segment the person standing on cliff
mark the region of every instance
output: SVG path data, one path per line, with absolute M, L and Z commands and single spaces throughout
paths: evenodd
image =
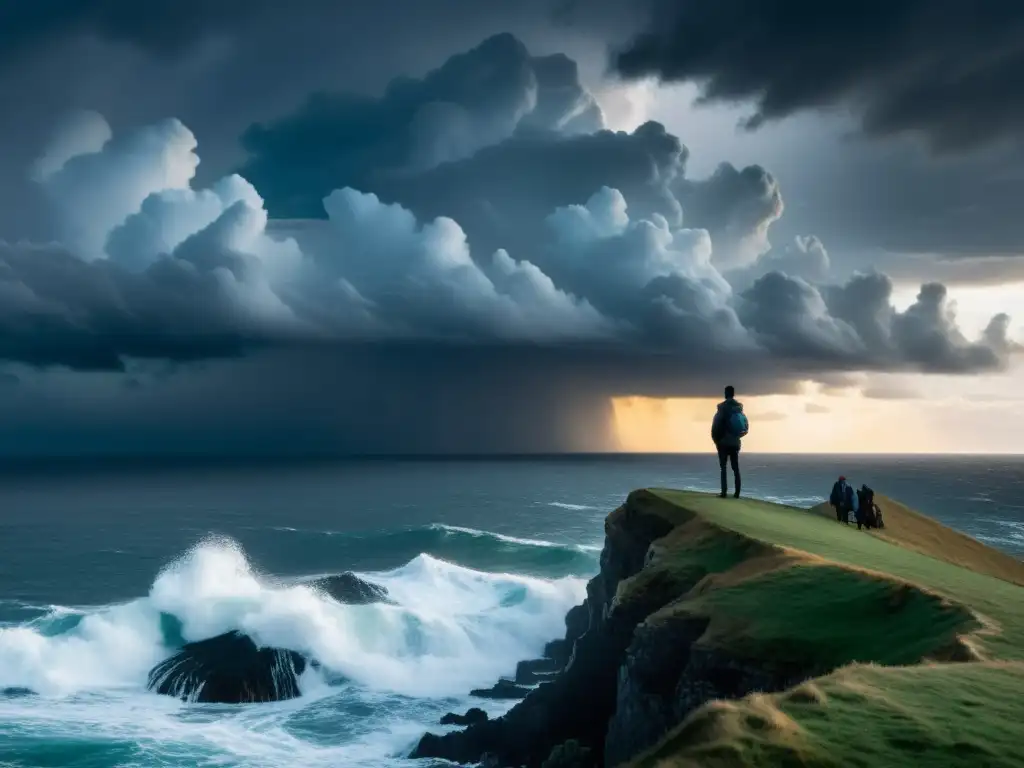
M 853 488 L 847 481 L 846 476 L 840 476 L 837 481 L 833 486 L 830 496 L 829 502 L 834 508 L 836 512 L 836 518 L 838 522 L 849 524 L 849 513 L 853 510 L 855 502 L 855 496 Z
M 734 498 L 739 498 L 741 491 L 741 477 L 738 458 L 742 439 L 747 433 L 749 427 L 747 419 L 743 412 L 743 405 L 735 399 L 735 391 L 733 386 L 727 386 L 724 391 L 725 400 L 717 406 L 711 429 L 711 437 L 716 447 L 720 466 L 721 488 L 720 498 L 726 498 L 728 492 L 726 464 L 730 462 L 734 477 Z

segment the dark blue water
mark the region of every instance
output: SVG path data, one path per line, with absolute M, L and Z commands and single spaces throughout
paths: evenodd
M 581 596 L 584 581 L 595 569 L 604 516 L 636 486 L 669 486 L 712 490 L 717 482 L 717 460 L 704 455 L 526 459 L 207 465 L 137 463 L 45 464 L 0 467 L 0 687 L 30 688 L 34 695 L 0 698 L 0 764 L 22 766 L 391 765 L 442 712 L 469 704 L 464 691 L 491 682 L 560 631 L 563 612 Z M 1016 556 L 1024 556 L 1024 458 L 905 458 L 744 456 L 745 491 L 750 495 L 807 507 L 822 499 L 840 472 Z M 284 644 L 325 659 L 332 676 L 303 680 L 304 698 L 280 704 L 229 708 L 186 706 L 144 692 L 145 670 L 170 652 L 159 629 L 159 611 L 180 617 L 191 640 L 239 627 L 267 643 Z M 339 606 L 298 585 L 303 577 L 349 570 L 360 572 L 390 589 L 398 606 Z

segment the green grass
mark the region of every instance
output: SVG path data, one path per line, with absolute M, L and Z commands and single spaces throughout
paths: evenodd
M 652 544 L 653 558 L 651 563 L 637 574 L 619 585 L 616 598 L 617 606 L 634 601 L 650 603 L 652 593 L 659 595 L 652 601 L 661 604 L 688 591 L 691 586 L 707 575 L 729 571 L 742 563 L 767 552 L 768 548 L 751 538 L 705 525 L 695 517 L 684 522 L 678 521 L 678 526 L 668 535 Z
M 1024 588 L 918 552 L 912 551 L 875 536 L 798 509 L 751 500 L 720 499 L 702 494 L 657 489 L 654 494 L 676 506 L 689 510 L 711 523 L 771 545 L 799 550 L 838 564 L 880 572 L 934 591 L 968 607 L 999 630 L 976 638 L 980 649 L 993 659 L 1024 660 Z
M 653 590 L 676 590 L 676 598 L 646 620 L 652 623 L 699 615 L 710 620 L 699 643 L 774 667 L 836 671 L 777 696 L 753 695 L 739 701 L 707 704 L 633 764 L 639 768 L 857 767 L 1024 766 L 1024 753 L 1016 736 L 1024 717 L 1024 588 L 1015 583 L 1017 564 L 941 526 L 897 514 L 886 536 L 861 532 L 809 511 L 749 500 L 720 499 L 697 493 L 658 490 L 633 494 L 625 507 L 608 518 L 613 533 L 626 513 L 659 516 L 676 527 L 653 546 L 654 558 L 639 576 L 621 583 L 616 601 L 627 602 Z M 963 663 L 919 663 L 931 659 L 980 659 Z
M 809 670 L 819 675 L 851 662 L 874 662 L 891 665 L 913 664 L 931 656 L 947 653 L 956 643 L 958 635 L 979 627 L 972 614 L 967 609 L 915 588 L 837 566 L 799 564 L 776 570 L 682 601 L 669 608 L 669 612 L 709 617 L 712 623 L 701 643 L 726 650 L 739 657 L 759 659 L 766 668 Z
M 894 668 L 850 667 L 779 696 L 752 696 L 738 702 L 718 703 L 705 707 L 672 733 L 660 745 L 634 763 L 635 768 L 921 768 L 1010 768 L 1024 765 L 1020 741 L 1022 707 L 1019 694 L 1024 688 L 1024 666 L 1018 665 L 969 664 Z

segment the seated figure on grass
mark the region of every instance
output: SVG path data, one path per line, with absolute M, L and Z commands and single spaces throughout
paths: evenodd
M 857 504 L 856 518 L 858 529 L 882 528 L 884 525 L 880 508 L 874 501 L 874 491 L 865 484 L 862 484 L 861 488 L 856 492 Z

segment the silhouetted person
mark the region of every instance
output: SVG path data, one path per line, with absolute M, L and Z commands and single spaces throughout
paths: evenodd
M 716 446 L 720 466 L 721 480 L 721 497 L 726 497 L 728 490 L 726 465 L 730 462 L 734 475 L 734 497 L 739 498 L 741 490 L 741 478 L 738 459 L 742 439 L 747 433 L 749 427 L 747 419 L 743 412 L 743 405 L 734 399 L 735 391 L 732 386 L 727 386 L 724 391 L 725 400 L 717 406 L 711 429 L 711 437 Z
M 845 476 L 840 476 L 834 485 L 830 497 L 830 505 L 835 508 L 837 521 L 849 524 L 849 512 L 854 508 L 854 492 L 853 487 L 846 482 Z
M 861 488 L 857 491 L 858 505 L 858 509 L 856 517 L 859 530 L 863 526 L 868 529 L 882 527 L 881 516 L 880 510 L 874 500 L 874 490 L 863 484 Z

